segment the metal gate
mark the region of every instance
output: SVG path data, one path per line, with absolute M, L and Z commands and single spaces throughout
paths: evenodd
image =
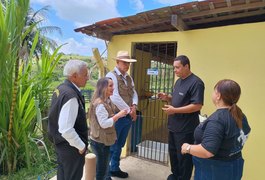
M 168 164 L 168 140 L 167 119 L 167 115 L 163 113 L 161 108 L 167 103 L 158 99 L 157 98 L 157 93 L 160 92 L 171 93 L 174 81 L 173 60 L 176 56 L 177 44 L 176 42 L 166 42 L 161 43 L 135 43 L 133 47 L 133 56 L 138 62 L 133 64 L 131 69 L 135 84 L 135 87 L 139 97 L 138 110 L 138 116 L 137 121 L 133 123 L 131 134 L 131 152 L 138 157 L 162 163 Z

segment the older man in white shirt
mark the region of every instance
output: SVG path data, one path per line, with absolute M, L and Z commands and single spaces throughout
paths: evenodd
M 85 153 L 87 148 L 88 140 L 88 128 L 86 119 L 85 104 L 84 100 L 79 88 L 85 86 L 89 76 L 87 63 L 79 60 L 69 60 L 66 64 L 64 68 L 64 74 L 67 79 L 60 85 L 57 88 L 54 92 L 52 98 L 51 106 L 49 114 L 48 129 L 49 135 L 51 139 L 55 145 L 57 156 L 58 165 L 57 176 L 57 180 L 77 180 L 82 178 L 83 172 L 83 166 L 85 162 Z

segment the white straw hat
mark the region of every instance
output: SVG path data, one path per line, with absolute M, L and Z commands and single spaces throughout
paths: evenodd
M 129 57 L 129 52 L 127 51 L 118 51 L 117 56 L 118 57 L 112 59 L 123 61 L 132 63 L 130 62 L 135 62 L 138 60 L 134 59 L 131 59 L 130 55 Z

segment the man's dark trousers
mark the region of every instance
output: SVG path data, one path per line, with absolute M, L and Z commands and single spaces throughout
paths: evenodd
M 83 175 L 83 168 L 85 161 L 85 153 L 82 154 L 82 156 L 79 152 L 79 150 L 74 147 L 70 146 L 68 142 L 63 142 L 55 145 L 56 149 L 58 165 L 57 174 L 57 180 L 81 180 L 81 179 Z
M 169 179 L 170 180 L 190 180 L 192 173 L 193 165 L 192 160 L 192 156 L 189 154 L 182 155 L 181 150 L 181 146 L 185 143 L 193 144 L 194 140 L 193 133 L 187 133 L 189 134 L 181 133 L 169 132 L 169 152 L 170 156 L 171 170 L 174 176 L 169 176 L 173 178 Z

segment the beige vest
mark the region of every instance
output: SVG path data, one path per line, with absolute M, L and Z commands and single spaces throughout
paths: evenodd
M 120 76 L 114 71 L 113 70 L 113 74 L 116 76 L 118 84 L 118 90 L 120 95 L 124 101 L 125 101 L 127 105 L 131 107 L 132 105 L 133 96 L 134 92 L 134 87 L 132 85 L 132 80 L 130 76 L 126 76 L 127 86 L 123 80 L 123 78 L 121 74 Z
M 114 105 L 110 102 L 108 103 L 100 101 L 102 100 L 97 99 L 92 105 L 90 113 L 90 119 L 89 117 L 90 127 L 90 135 L 92 139 L 100 143 L 102 143 L 106 145 L 107 146 L 109 146 L 115 143 L 115 141 L 117 138 L 115 128 L 114 126 L 110 127 L 105 129 L 100 126 L 98 122 L 97 117 L 95 113 L 96 112 L 96 108 L 99 104 L 103 104 L 107 111 L 108 111 L 109 117 L 109 118 L 113 116 L 114 116 Z

